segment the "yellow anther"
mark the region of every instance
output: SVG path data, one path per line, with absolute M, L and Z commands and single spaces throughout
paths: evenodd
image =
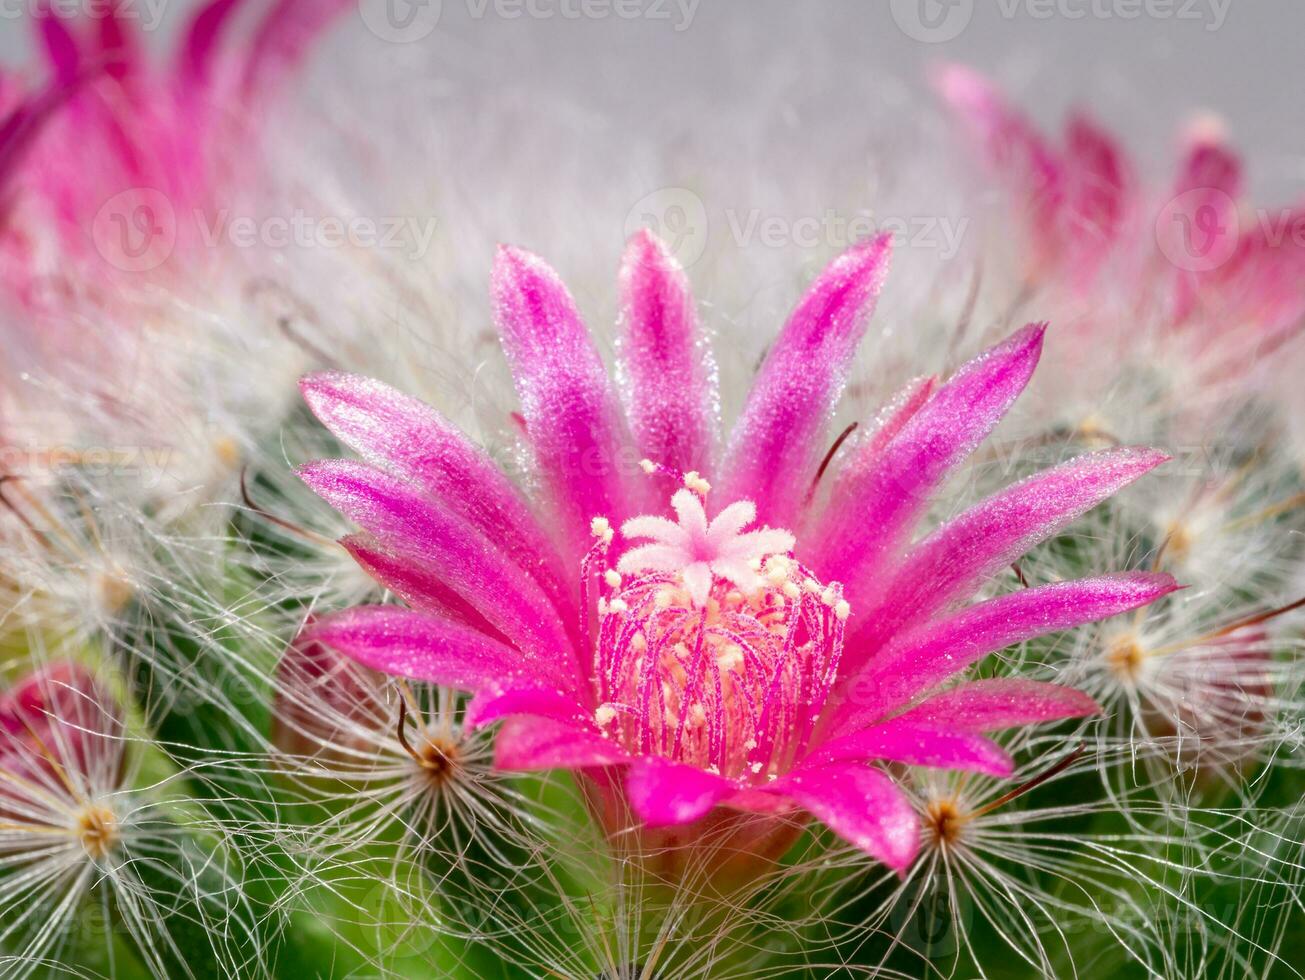
M 617 714 L 617 710 L 611 703 L 604 703 L 597 708 L 594 715 L 595 721 L 600 728 L 604 728 L 614 720 Z
M 711 485 L 696 471 L 689 471 L 684 476 L 683 481 L 686 488 L 704 497 L 711 489 Z

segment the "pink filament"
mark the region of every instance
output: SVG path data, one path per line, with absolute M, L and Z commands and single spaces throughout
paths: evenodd
M 594 682 L 597 702 L 608 710 L 598 718 L 601 728 L 632 752 L 657 755 L 749 782 L 760 782 L 787 769 L 805 748 L 831 690 L 843 646 L 844 628 L 822 586 L 803 588 L 800 583 L 815 582 L 808 569 L 794 563 L 790 578 L 800 589 L 795 599 L 783 594 L 782 586 L 768 587 L 752 599 L 741 599 L 728 582 L 715 581 L 707 608 L 693 608 L 674 575 L 653 572 L 604 590 L 594 654 Z M 591 551 L 584 578 L 589 584 L 598 555 Z

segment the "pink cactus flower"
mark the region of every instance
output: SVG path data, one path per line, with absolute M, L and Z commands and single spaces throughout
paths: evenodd
M 48 846 L 98 859 L 113 849 L 119 829 L 112 796 L 120 787 L 124 771 L 124 744 L 117 704 L 87 670 L 75 663 L 53 664 L 26 677 L 0 699 L 0 854 L 11 860 L 28 860 L 46 856 Z
M 940 96 L 962 124 L 989 170 L 1011 192 L 1030 246 L 1026 275 L 1033 284 L 1056 278 L 1081 295 L 1101 287 L 1105 275 L 1116 288 L 1121 280 L 1130 280 L 1137 310 L 1152 308 L 1155 297 L 1163 297 L 1163 314 L 1175 328 L 1207 328 L 1210 341 L 1234 331 L 1263 354 L 1305 328 L 1305 210 L 1299 206 L 1252 214 L 1245 197 L 1243 163 L 1215 126 L 1200 125 L 1189 134 L 1174 183 L 1151 194 L 1139 185 L 1125 151 L 1116 138 L 1082 112 L 1070 117 L 1060 146 L 1048 138 L 984 76 L 956 64 L 938 72 L 935 80 Z
M 173 63 L 168 69 L 151 63 L 135 15 L 116 0 L 90 16 L 72 20 L 44 5 L 35 22 L 50 78 L 38 86 L 14 74 L 0 77 L 0 273 L 21 300 L 34 303 L 49 276 L 61 281 L 75 264 L 97 282 L 120 271 L 154 271 L 177 253 L 196 255 L 203 231 L 193 215 L 210 212 L 251 166 L 250 147 L 278 85 L 305 56 L 311 42 L 346 4 L 341 0 L 275 0 L 261 16 L 245 45 L 222 45 L 247 0 L 210 0 L 193 16 Z
M 752 867 L 783 852 L 809 815 L 896 870 L 908 868 L 917 852 L 918 818 L 886 763 L 1009 775 L 1013 762 L 987 732 L 1094 713 L 1095 701 L 1075 690 L 1014 678 L 946 685 L 991 651 L 1145 605 L 1177 587 L 1167 574 L 1120 574 L 1037 586 L 963 604 L 1020 555 L 1165 459 L 1159 452 L 1129 447 L 1089 454 L 1022 481 L 917 539 L 916 530 L 941 484 L 985 439 L 1024 388 L 1039 358 L 1045 327 L 1032 324 L 958 369 L 946 382 L 915 381 L 883 412 L 877 429 L 824 465 L 827 428 L 887 270 L 889 243 L 885 236 L 850 247 L 817 277 L 770 349 L 730 438 L 718 454 L 710 406 L 716 403 L 711 372 L 697 369 L 701 341 L 686 277 L 657 239 L 643 232 L 630 241 L 622 270 L 626 415 L 568 291 L 543 260 L 518 248 L 501 248 L 491 280 L 496 317 L 519 395 L 539 493 L 530 500 L 476 447 L 431 408 L 376 381 L 335 373 L 307 377 L 302 391 L 319 420 L 367 461 L 317 461 L 299 470 L 306 484 L 363 529 L 346 543 L 367 569 L 411 607 L 360 607 L 317 620 L 310 637 L 377 671 L 472 690 L 467 725 L 501 721 L 496 764 L 507 770 L 573 769 L 613 839 L 634 829 L 649 844 L 688 847 L 711 831 Z M 677 481 L 669 511 L 659 501 L 669 474 Z

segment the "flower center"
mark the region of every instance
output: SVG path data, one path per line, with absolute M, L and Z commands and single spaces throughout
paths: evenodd
M 949 796 L 930 800 L 926 809 L 925 829 L 935 844 L 943 848 L 956 845 L 959 841 L 968 818 L 957 801 Z
M 429 781 L 438 787 L 452 778 L 457 764 L 458 747 L 452 742 L 436 737 L 428 736 L 423 745 L 417 749 L 416 758 L 417 764 L 423 771 Z
M 113 811 L 102 805 L 91 804 L 79 813 L 74 828 L 74 832 L 85 850 L 90 857 L 97 860 L 107 855 L 116 844 L 118 839 L 117 820 Z
M 1110 642 L 1105 652 L 1106 664 L 1119 680 L 1129 684 L 1136 682 L 1140 676 L 1147 656 L 1138 640 L 1132 634 L 1124 634 Z
M 785 770 L 806 746 L 830 692 L 840 658 L 848 607 L 838 583 L 824 585 L 788 553 L 747 554 L 740 525 L 729 534 L 716 534 L 713 521 L 706 554 L 698 548 L 702 534 L 687 535 L 683 554 L 673 559 L 644 545 L 625 552 L 614 569 L 603 574 L 593 672 L 599 729 L 633 753 L 658 755 L 754 784 Z M 585 581 L 592 581 L 593 559 L 605 557 L 612 533 L 604 521 L 594 527 L 600 540 L 590 555 Z M 763 528 L 753 540 L 766 549 L 777 543 L 793 547 L 789 533 Z M 639 522 L 662 519 L 637 518 L 622 529 L 626 536 L 646 536 Z M 642 551 L 651 569 L 626 560 Z M 682 519 L 694 509 L 677 500 Z M 737 510 L 729 519 L 739 525 Z M 738 504 L 721 513 L 723 520 Z

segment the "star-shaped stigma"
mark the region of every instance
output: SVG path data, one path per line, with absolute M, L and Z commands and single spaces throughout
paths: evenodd
M 756 520 L 756 508 L 751 500 L 739 500 L 727 506 L 708 522 L 702 498 L 687 488 L 673 494 L 671 502 L 679 523 L 663 517 L 644 515 L 627 520 L 620 529 L 625 538 L 647 538 L 654 542 L 633 547 L 618 560 L 617 571 L 623 575 L 652 571 L 678 574 L 695 606 L 705 606 L 715 579 L 726 580 L 746 595 L 754 592 L 764 585 L 760 570 L 767 556 L 790 552 L 795 544 L 794 536 L 786 530 L 765 527 L 750 531 L 743 531 Z

